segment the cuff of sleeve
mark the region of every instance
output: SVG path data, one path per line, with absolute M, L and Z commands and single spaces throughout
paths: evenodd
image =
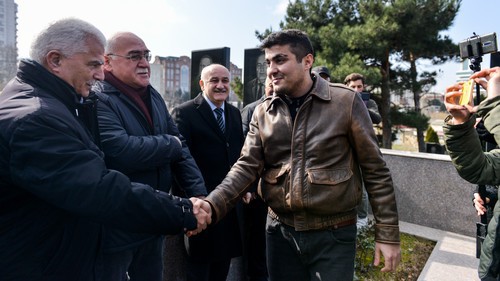
M 375 238 L 376 242 L 384 243 L 389 244 L 400 244 L 399 227 L 398 225 L 384 225 L 376 224 L 375 227 Z
M 445 126 L 444 124 L 444 129 L 451 130 L 459 130 L 470 126 L 470 124 L 474 125 L 475 124 L 476 116 L 473 114 L 471 114 L 468 120 L 463 123 L 459 124 L 454 124 L 452 121 L 453 117 L 452 115 L 448 115 L 444 120 Z
M 180 205 L 180 207 L 182 211 L 183 219 L 184 221 L 183 226 L 185 230 L 193 230 L 197 228 L 197 220 L 193 213 L 192 208 L 192 204 L 190 200 L 186 199 L 182 199 Z

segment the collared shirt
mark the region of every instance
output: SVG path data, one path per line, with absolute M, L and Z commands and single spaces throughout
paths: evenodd
M 216 120 L 217 120 L 217 116 L 214 110 L 218 107 L 212 103 L 208 98 L 204 92 L 202 95 L 205 100 L 206 100 L 209 105 Z M 222 111 L 224 112 L 225 103 L 225 101 L 221 107 Z M 226 123 L 225 116 L 225 114 L 222 114 L 222 117 L 224 121 L 224 123 Z

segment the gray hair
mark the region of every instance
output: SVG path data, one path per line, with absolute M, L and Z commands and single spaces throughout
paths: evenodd
M 93 39 L 99 42 L 103 47 L 106 45 L 106 41 L 105 37 L 101 31 L 91 24 L 82 20 L 74 18 L 68 18 L 66 19 L 59 20 L 49 25 L 46 29 L 42 30 L 33 42 L 31 46 L 30 57 L 38 63 L 43 64 L 46 56 L 51 50 L 56 50 L 68 57 L 80 52 L 88 52 L 88 39 Z

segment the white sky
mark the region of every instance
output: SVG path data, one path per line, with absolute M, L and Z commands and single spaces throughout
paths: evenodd
M 51 22 L 66 17 L 77 17 L 96 25 L 107 37 L 119 31 L 131 31 L 142 38 L 155 55 L 164 56 L 191 56 L 191 51 L 196 50 L 226 47 L 231 48 L 231 61 L 243 69 L 244 49 L 257 47 L 259 43 L 254 34 L 256 30 L 263 31 L 267 28 L 279 29 L 279 22 L 284 19 L 288 0 L 145 0 L 141 1 L 121 0 L 14 0 L 18 5 L 18 48 L 20 58 L 28 57 L 31 42 L 36 34 Z M 471 36 L 474 31 L 479 35 L 495 32 L 500 36 L 500 0 L 463 0 L 461 9 L 449 31 L 445 32 L 457 43 Z M 455 73 L 459 68 L 459 64 L 451 63 L 440 66 L 431 66 L 421 63 L 418 71 L 438 69 L 443 70 L 438 77 L 438 84 L 433 90 L 443 92 L 445 87 L 455 82 Z M 489 67 L 489 56 L 484 56 L 483 68 Z

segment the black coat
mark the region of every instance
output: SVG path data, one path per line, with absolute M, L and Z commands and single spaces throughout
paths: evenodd
M 185 138 L 191 153 L 202 173 L 208 192 L 212 191 L 223 180 L 233 164 L 238 160 L 244 140 L 240 113 L 237 108 L 225 102 L 225 134 L 220 130 L 210 106 L 200 93 L 197 97 L 180 105 L 173 110 L 172 115 L 181 133 Z M 199 235 L 189 238 L 189 245 L 190 257 L 196 260 L 207 261 L 218 261 L 241 255 L 241 242 L 240 233 L 236 210 L 232 210 L 223 220 L 211 226 Z
M 100 279 L 100 269 L 94 265 L 99 258 L 100 248 L 101 223 L 137 232 L 172 234 L 181 232 L 187 223 L 196 225 L 194 218 L 183 211 L 183 207 L 192 206 L 188 200 L 173 197 L 163 192 L 157 191 L 146 185 L 133 183 L 122 173 L 106 168 L 103 155 L 81 118 L 82 111 L 79 105 L 79 97 L 71 86 L 35 62 L 28 60 L 22 60 L 17 75 L 4 89 L 0 97 L 0 277 L 1 281 L 18 280 L 69 280 L 88 281 Z
M 185 143 L 181 147 L 175 137 L 182 138 L 166 107 L 165 102 L 158 92 L 149 85 L 148 89 L 150 94 L 151 115 L 153 126 L 149 125 L 145 116 L 133 101 L 110 84 L 106 82 L 100 82 L 93 88 L 99 100 L 98 107 L 98 115 L 102 147 L 105 154 L 105 161 L 108 168 L 115 169 L 127 175 L 132 181 L 147 184 L 156 189 L 169 192 L 171 188 L 174 178 L 183 189 L 187 197 L 200 196 L 207 194 L 201 174 Z M 104 246 L 106 251 L 116 252 L 136 246 L 156 236 L 125 232 L 113 229 L 106 229 L 105 242 Z

